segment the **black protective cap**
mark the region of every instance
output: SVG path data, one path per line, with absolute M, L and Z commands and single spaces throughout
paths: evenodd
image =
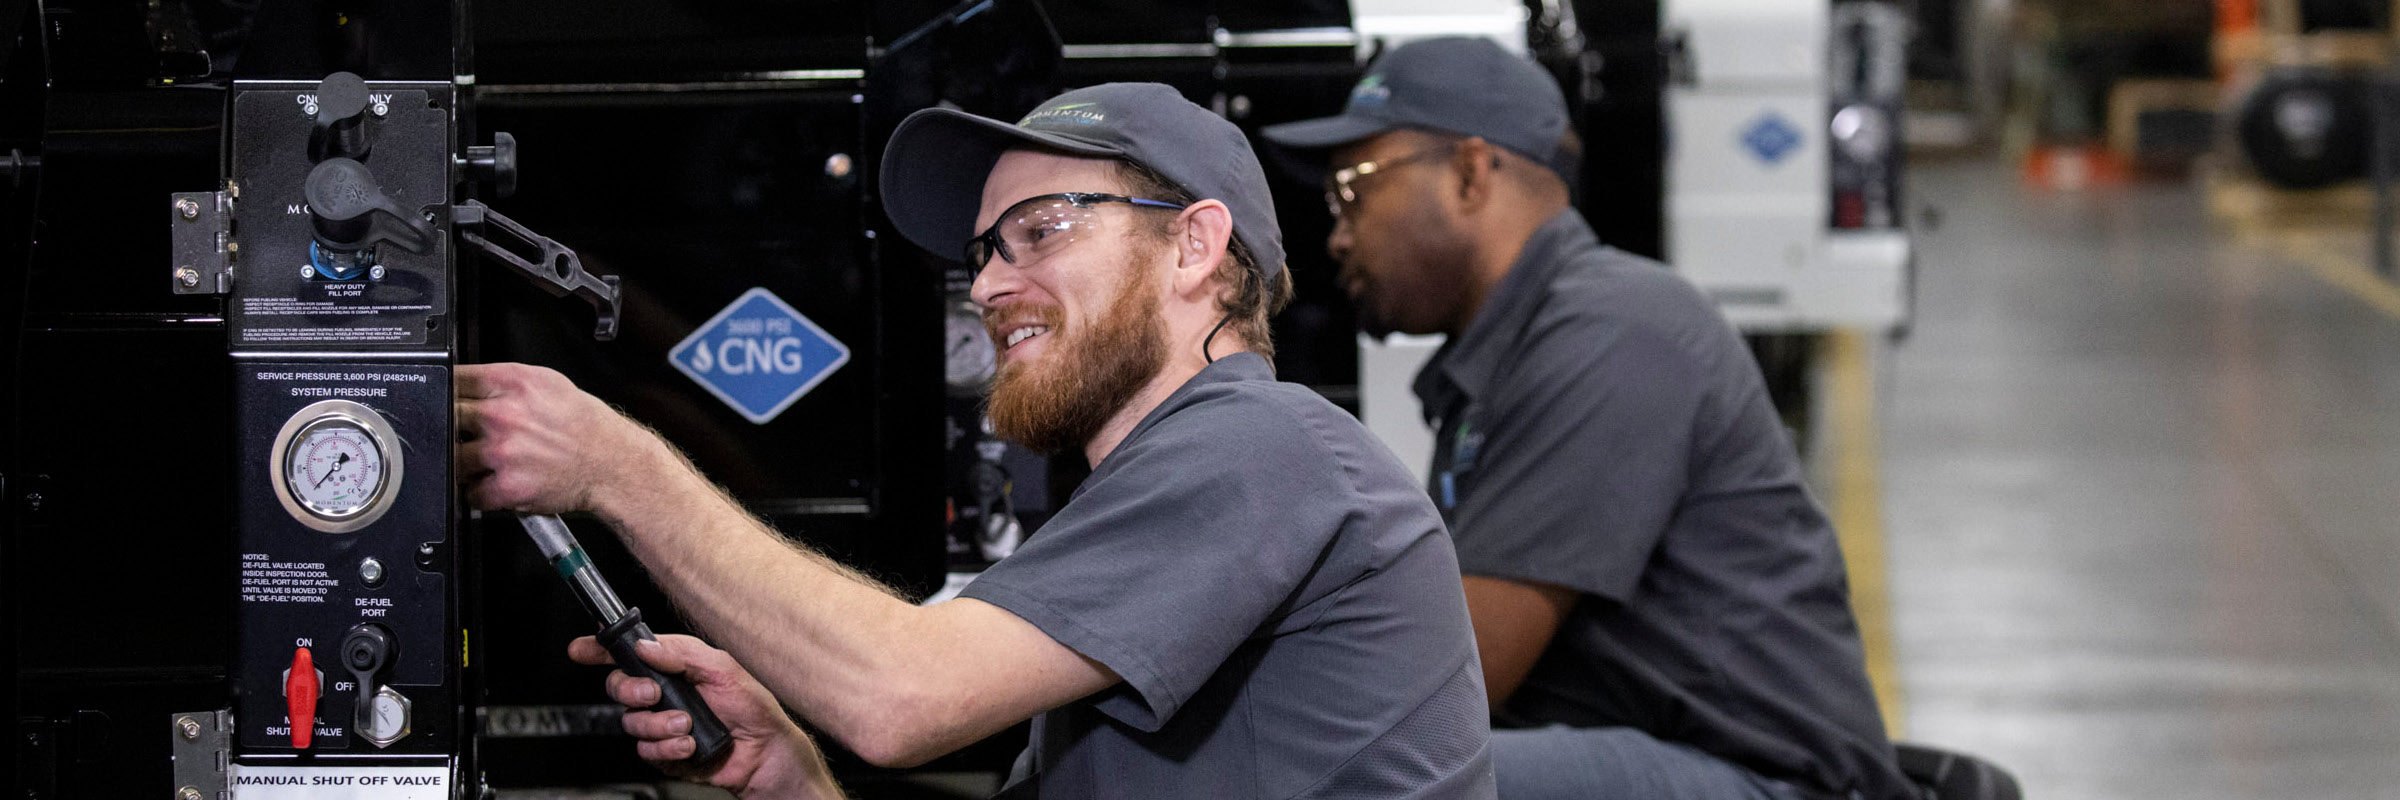
M 1474 37 L 1444 37 L 1412 41 L 1381 56 L 1354 87 L 1341 115 L 1268 126 L 1260 132 L 1270 142 L 1302 150 L 1331 149 L 1399 129 L 1428 130 L 1484 139 L 1563 173 L 1559 144 L 1569 128 L 1564 96 L 1553 78 L 1538 65 L 1507 51 L 1489 39 Z
M 898 125 L 885 151 L 880 182 L 886 212 L 902 234 L 922 248 L 950 259 L 962 259 L 979 209 L 984 184 L 999 157 L 1010 148 L 1040 147 L 1080 156 L 1119 158 L 1146 166 L 1200 199 L 1217 199 L 1230 209 L 1234 236 L 1246 247 L 1265 277 L 1272 279 L 1284 268 L 1285 255 L 1265 175 L 1246 137 L 1234 124 L 1189 101 L 1171 87 L 1154 83 L 1111 83 L 1079 89 L 1057 96 L 1013 124 L 951 109 L 934 108 L 917 111 Z

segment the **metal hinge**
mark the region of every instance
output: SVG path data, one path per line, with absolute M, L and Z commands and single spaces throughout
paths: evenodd
M 181 800 L 217 800 L 230 797 L 227 771 L 234 723 L 230 709 L 172 714 L 173 729 L 170 734 L 176 799 Z
M 232 238 L 233 207 L 238 195 L 238 186 L 229 180 L 222 190 L 211 192 L 180 192 L 171 194 L 172 256 L 171 286 L 175 294 L 228 294 L 232 288 L 234 262 L 238 253 L 238 245 Z

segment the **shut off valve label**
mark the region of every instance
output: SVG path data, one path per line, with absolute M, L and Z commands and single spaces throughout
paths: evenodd
M 448 768 L 437 766 L 330 767 L 264 766 L 235 763 L 230 767 L 228 777 L 234 800 L 449 800 Z

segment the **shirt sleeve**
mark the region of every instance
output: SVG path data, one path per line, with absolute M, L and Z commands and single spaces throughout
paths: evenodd
M 1461 463 L 1452 477 L 1462 489 L 1453 520 L 1461 567 L 1466 574 L 1548 583 L 1622 601 L 1631 594 L 1653 549 L 1669 526 L 1688 484 L 1696 414 L 1704 401 L 1706 366 L 1666 328 L 1586 317 L 1546 321 L 1528 332 L 1528 344 L 1470 413 L 1466 435 L 1455 429 L 1436 433 L 1470 439 L 1481 428 L 1472 464 Z
M 1055 640 L 1112 668 L 1125 682 L 1093 697 L 1097 710 L 1140 730 L 1155 733 L 1203 686 L 1232 652 L 1280 613 L 1320 560 L 1355 503 L 1356 491 L 1327 446 L 1308 429 L 1310 424 L 1262 400 L 1251 402 L 1205 402 L 1181 408 L 1107 457 L 1070 502 L 1012 555 L 989 569 L 961 593 L 1004 608 L 1038 627 Z

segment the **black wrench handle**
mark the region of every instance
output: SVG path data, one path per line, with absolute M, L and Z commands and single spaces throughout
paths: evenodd
M 730 749 L 732 738 L 728 730 L 708 706 L 690 681 L 681 674 L 664 673 L 652 667 L 640 657 L 636 649 L 638 641 L 656 641 L 656 637 L 643 621 L 639 608 L 628 608 L 624 616 L 598 633 L 596 638 L 611 654 L 616 665 L 630 676 L 655 680 L 660 689 L 660 700 L 650 710 L 682 710 L 691 718 L 690 734 L 695 744 L 694 754 L 687 761 L 694 763 L 705 763 L 717 759 Z

